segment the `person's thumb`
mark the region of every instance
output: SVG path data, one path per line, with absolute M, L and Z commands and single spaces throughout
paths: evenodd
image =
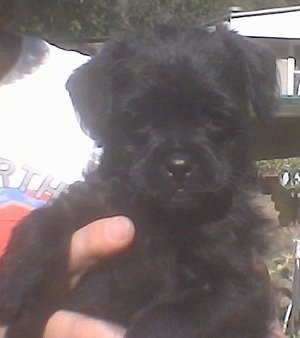
M 123 338 L 125 334 L 125 329 L 113 324 L 100 320 L 96 319 L 72 312 L 66 311 L 58 311 L 52 315 L 48 321 L 44 333 L 43 338 L 111 338 Z

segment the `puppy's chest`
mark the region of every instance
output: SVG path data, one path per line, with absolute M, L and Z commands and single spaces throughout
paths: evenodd
M 143 237 L 137 232 L 136 240 L 127 251 L 107 262 L 106 266 L 102 265 L 88 276 L 77 290 L 72 302 L 71 309 L 98 316 L 102 318 L 118 322 L 127 326 L 135 315 L 141 310 L 164 299 L 175 299 L 185 293 L 196 289 L 202 293 L 214 291 L 216 284 L 221 284 L 215 274 L 216 269 L 211 261 L 207 261 L 206 257 L 202 257 L 202 252 L 206 250 L 198 240 L 190 241 L 181 236 L 175 236 L 171 233 L 167 236 L 161 232 L 149 237 Z
M 205 266 L 200 259 L 196 256 L 191 247 L 185 247 L 176 243 L 171 240 L 165 242 L 159 240 L 144 246 L 142 248 L 138 246 L 134 247 L 124 260 L 113 269 L 112 273 L 116 288 L 120 294 L 126 294 L 126 297 L 131 294 L 133 298 L 141 298 L 150 302 L 154 301 L 162 297 L 174 296 L 187 289 L 204 287 L 210 283 L 211 277 L 209 273 L 205 270 Z
M 140 291 L 142 296 L 149 299 L 178 293 L 185 289 L 200 288 L 205 288 L 215 280 L 216 269 L 215 262 L 207 257 L 207 246 L 200 233 L 194 230 L 196 224 L 176 224 L 169 222 L 154 220 L 141 221 L 133 218 L 136 225 L 137 223 L 137 231 L 135 241 L 126 254 L 117 259 L 112 270 L 113 278 L 116 282 L 116 286 L 127 294 L 132 293 L 136 295 Z M 139 226 L 145 227 L 139 232 Z

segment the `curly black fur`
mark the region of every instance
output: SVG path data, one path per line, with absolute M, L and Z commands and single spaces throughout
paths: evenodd
M 247 169 L 250 164 L 248 126 L 251 108 L 265 124 L 275 109 L 276 83 L 275 60 L 270 53 L 252 42 L 222 28 L 210 33 L 205 28 L 181 29 L 162 27 L 142 36 L 136 34 L 107 44 L 98 56 L 77 70 L 69 80 L 67 86 L 84 129 L 99 143 L 103 145 L 104 153 L 98 170 L 88 174 L 84 183 L 76 183 L 50 205 L 32 212 L 15 230 L 6 252 L 0 263 L 0 318 L 3 323 L 9 324 L 8 338 L 39 338 L 48 316 L 54 311 L 61 308 L 70 309 L 118 323 L 128 328 L 126 338 L 265 338 L 274 315 L 273 303 L 268 278 L 254 269 L 254 261 L 261 256 L 266 246 L 263 220 L 249 203 L 245 187 Z M 74 290 L 68 291 L 67 261 L 70 237 L 77 229 L 98 218 L 120 214 L 128 216 L 136 225 L 136 239 L 127 251 L 100 264 L 85 275 Z

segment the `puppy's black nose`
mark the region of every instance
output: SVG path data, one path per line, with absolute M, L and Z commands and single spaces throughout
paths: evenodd
M 191 158 L 188 154 L 182 153 L 178 153 L 176 152 L 171 155 L 167 160 L 166 165 L 166 169 L 168 173 L 168 175 L 173 177 L 175 180 L 179 180 L 179 181 L 183 180 L 187 177 L 188 177 L 191 171 L 192 165 Z

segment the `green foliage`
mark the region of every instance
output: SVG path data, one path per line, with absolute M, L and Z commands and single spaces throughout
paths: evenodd
M 292 6 L 299 5 L 299 1 L 289 0 L 252 0 L 254 1 L 250 1 L 252 8 L 257 9 L 271 8 L 282 7 Z M 240 1 L 241 3 L 244 1 Z
M 259 172 L 262 176 L 267 175 L 273 174 L 277 175 L 281 170 L 285 168 L 292 169 L 300 169 L 300 158 L 298 157 L 294 157 L 296 158 L 280 159 L 266 160 L 258 161 L 257 163 L 257 167 Z
M 163 1 L 157 0 L 143 0 L 145 1 L 137 0 L 128 0 L 128 22 L 134 29 L 140 29 L 158 23 L 172 23 L 177 25 L 186 24 L 201 23 L 206 22 L 211 19 L 219 18 L 223 17 L 229 7 L 231 1 L 217 0 L 209 2 L 205 0 L 167 0 Z
M 187 23 L 201 23 L 224 17 L 228 12 L 228 8 L 232 5 L 240 6 L 245 10 L 252 10 L 262 8 L 296 5 L 298 1 L 292 0 L 237 0 L 233 2 L 232 0 L 42 0 L 15 0 L 19 8 L 19 15 L 16 24 L 16 29 L 22 32 L 42 36 L 46 38 L 62 37 L 69 38 L 101 38 L 110 36 L 128 27 L 141 30 L 156 23 L 165 23 L 167 22 L 179 25 Z
M 17 21 L 17 30 L 25 33 L 36 35 L 41 35 L 44 37 L 80 37 L 107 36 L 110 32 L 112 27 L 118 27 L 120 18 L 119 18 L 118 0 L 43 0 L 43 6 L 40 0 L 24 0 L 19 6 Z
M 284 252 L 280 255 L 273 258 L 269 268 L 268 269 L 270 276 L 273 280 L 277 280 L 283 277 L 282 276 L 282 275 L 287 273 L 288 271 L 290 275 L 292 273 L 293 265 L 293 257 L 292 252 L 288 253 L 289 252 L 285 253 Z

